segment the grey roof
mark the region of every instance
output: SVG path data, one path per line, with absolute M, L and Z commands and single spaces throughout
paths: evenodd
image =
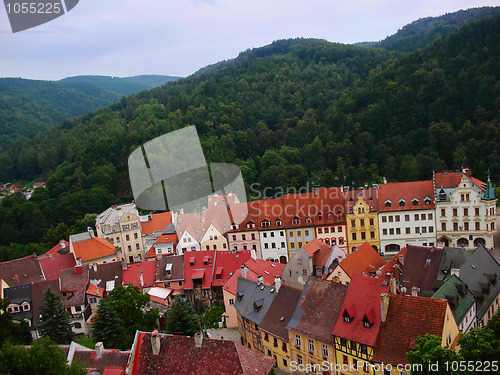
M 88 232 L 85 232 L 77 234 L 71 235 L 70 236 L 70 242 L 73 243 L 90 240 L 92 237 L 90 233 Z
M 169 224 L 165 229 L 166 230 L 163 230 L 162 234 L 172 234 L 176 233 L 176 231 L 175 227 L 173 223 Z
M 272 302 L 277 294 L 274 287 L 268 286 L 263 284 L 259 285 L 254 281 L 239 277 L 238 280 L 236 297 L 235 302 L 235 308 L 242 317 L 246 318 L 256 324 L 260 324 L 270 307 Z
M 451 269 L 459 269 L 469 258 L 472 254 L 461 248 L 444 247 L 443 254 L 441 260 L 436 280 L 445 280 L 449 278 L 451 274 Z
M 131 203 L 118 206 L 112 206 L 107 209 L 96 217 L 96 223 L 100 224 L 102 229 L 105 234 L 121 231 L 119 223 L 125 214 L 131 214 L 139 218 L 139 214 L 135 203 Z
M 31 284 L 26 284 L 28 285 L 23 285 L 4 289 L 4 298 L 9 300 L 12 303 L 16 304 L 20 304 L 26 301 L 31 303 L 32 298 L 31 295 Z
M 184 255 L 174 255 L 172 256 L 167 256 L 156 260 L 155 281 L 164 281 L 169 282 L 173 281 L 184 280 Z M 168 264 L 170 269 L 170 274 L 167 275 L 166 269 Z
M 459 278 L 466 284 L 476 298 L 477 306 L 477 314 L 478 318 L 482 318 L 492 303 L 497 297 L 500 292 L 500 266 L 495 259 L 485 247 L 480 245 L 468 259 L 460 268 Z

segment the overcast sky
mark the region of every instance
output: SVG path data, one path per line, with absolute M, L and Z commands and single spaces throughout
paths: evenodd
M 144 74 L 158 74 L 180 76 L 188 76 L 204 66 L 235 57 L 246 49 L 266 45 L 277 39 L 301 37 L 319 38 L 334 42 L 349 43 L 381 40 L 405 25 L 420 18 L 439 15 L 467 8 L 490 5 L 498 6 L 498 0 L 253 0 L 80 0 L 77 6 L 65 15 L 40 26 L 14 34 L 10 27 L 5 7 L 0 6 L 0 77 L 16 77 L 51 80 L 77 75 L 106 75 L 123 77 Z

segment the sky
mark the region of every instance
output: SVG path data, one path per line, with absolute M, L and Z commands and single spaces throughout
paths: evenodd
M 237 57 L 240 52 L 269 44 L 278 39 L 302 37 L 325 39 L 332 42 L 349 43 L 382 40 L 407 24 L 420 18 L 440 15 L 474 7 L 500 5 L 498 0 L 252 0 L 81 0 L 73 9 L 55 20 L 24 31 L 13 33 L 8 20 L 6 7 L 0 6 L 0 77 L 17 77 L 33 79 L 56 80 L 75 75 L 103 75 L 123 77 L 145 74 L 157 74 L 185 77 L 208 65 Z

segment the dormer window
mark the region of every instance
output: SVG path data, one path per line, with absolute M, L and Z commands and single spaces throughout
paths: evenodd
M 370 323 L 366 318 L 366 316 L 363 320 L 363 324 L 365 328 L 370 328 Z
M 268 220 L 263 220 L 261 223 L 261 227 L 265 228 L 266 227 L 270 227 L 270 221 Z
M 329 220 L 333 220 L 333 213 L 332 212 L 328 212 L 328 217 L 327 215 L 328 219 Z
M 253 221 L 249 221 L 246 226 L 248 228 L 246 229 L 251 229 L 255 228 L 255 223 Z
M 430 205 L 431 201 L 430 197 L 426 196 L 424 199 L 424 204 L 426 205 Z
M 301 219 L 296 216 L 292 219 L 292 222 L 291 220 L 292 224 L 299 224 L 301 223 Z
M 339 211 L 338 209 L 337 214 L 338 219 L 341 219 L 342 215 L 342 211 L 340 209 Z
M 238 229 L 238 225 L 236 223 L 232 223 L 231 225 L 231 229 L 233 230 L 237 230 Z
M 393 201 L 387 200 L 384 202 L 386 208 L 391 208 L 392 202 Z
M 348 323 L 353 322 L 351 321 L 355 318 L 349 314 L 347 310 L 348 309 L 346 309 L 343 314 L 344 321 Z
M 317 216 L 319 221 L 322 221 L 323 219 L 323 215 L 321 211 L 320 211 Z
M 264 303 L 264 299 L 260 299 L 260 300 L 254 302 L 253 305 L 254 311 L 257 312 L 261 309 Z
M 238 301 L 241 301 L 244 296 L 244 292 L 243 291 L 239 291 L 236 296 Z
M 415 207 L 419 205 L 419 200 L 416 198 L 415 197 L 412 201 L 412 205 Z
M 305 221 L 307 223 L 312 223 L 312 221 L 311 217 L 307 217 Z
M 278 218 L 275 223 L 277 227 L 278 226 L 282 226 L 282 222 L 281 219 Z
M 404 199 L 400 199 L 399 202 L 399 207 L 405 207 L 406 201 Z

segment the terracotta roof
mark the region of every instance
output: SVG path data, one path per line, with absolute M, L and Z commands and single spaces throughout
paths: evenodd
M 371 188 L 369 189 L 357 190 L 353 190 L 345 191 L 344 194 L 345 203 L 348 211 L 347 213 L 351 213 L 352 208 L 357 202 L 360 197 L 364 199 L 364 200 L 371 208 L 374 212 L 378 211 L 379 201 L 379 190 L 381 189 L 375 188 Z
M 208 250 L 206 251 L 189 251 L 184 254 L 184 289 L 193 289 L 193 276 L 199 277 L 199 270 L 205 270 L 202 283 L 202 288 L 210 288 L 211 286 L 214 263 L 215 250 Z
M 62 270 L 72 268 L 76 265 L 75 259 L 72 253 L 68 253 L 60 255 L 56 252 L 54 256 L 44 257 L 39 257 L 37 258 L 44 275 L 46 279 L 59 279 Z
M 160 235 L 156 241 L 156 243 L 170 243 L 170 242 L 174 243 L 174 246 L 177 242 L 177 233 L 172 233 L 170 234 L 164 234 Z
M 287 341 L 289 340 L 287 325 L 292 316 L 296 306 L 302 293 L 302 290 L 285 285 L 282 285 L 279 290 L 270 307 L 260 325 L 260 329 L 270 333 L 275 336 Z
M 381 325 L 375 348 L 374 355 L 372 362 L 391 364 L 409 364 L 406 353 L 413 348 L 413 344 L 417 337 L 422 336 L 428 333 L 442 337 L 447 301 L 424 297 L 402 296 L 403 295 L 389 294 L 389 303 L 386 322 Z M 378 296 L 378 305 L 380 311 L 380 296 Z
M 62 255 L 69 252 L 69 242 L 65 241 L 66 240 L 61 240 L 60 242 L 44 254 L 38 256 L 38 259 L 42 259 L 58 255 Z
M 408 248 L 404 247 L 389 260 L 380 270 L 380 276 L 378 277 L 388 280 L 394 278 L 398 281 L 400 281 L 405 262 L 406 257 L 407 249 Z M 400 262 L 401 255 L 403 259 L 403 263 Z
M 303 248 L 313 259 L 313 266 L 316 268 L 323 268 L 326 264 L 330 257 L 332 250 L 330 245 L 326 244 L 318 239 L 314 238 L 306 244 Z
M 130 285 L 136 286 L 140 288 L 148 288 L 153 286 L 155 281 L 156 263 L 154 260 L 145 260 L 140 262 L 129 264 L 127 265 L 127 269 L 122 272 L 123 286 Z M 142 276 L 142 283 L 141 280 L 141 274 Z
M 366 276 L 355 274 L 350 282 L 349 287 L 340 312 L 341 317 L 337 321 L 331 335 L 336 336 L 374 347 L 381 323 L 380 294 L 389 292 L 389 284 L 383 280 Z M 369 328 L 364 327 L 364 317 L 368 318 L 371 324 Z M 347 323 L 343 317 L 347 311 L 352 320 Z
M 159 213 L 152 214 L 148 221 L 141 222 L 142 235 L 149 235 L 156 231 L 164 231 L 172 222 L 172 216 L 171 212 L 165 212 Z
M 338 267 L 341 267 L 348 276 L 352 278 L 354 274 L 362 274 L 364 273 L 369 276 L 371 274 L 375 275 L 377 270 L 385 265 L 386 263 L 382 256 L 367 242 L 359 247 L 357 251 L 353 251 L 343 260 L 339 263 Z
M 379 195 L 379 212 L 390 211 L 402 211 L 428 209 L 435 209 L 434 198 L 434 188 L 432 180 L 427 180 L 425 181 L 418 181 L 397 183 L 385 184 L 381 185 Z M 386 202 L 391 201 L 390 207 L 386 207 Z M 400 206 L 400 200 L 404 200 L 404 206 Z M 425 198 L 428 198 L 429 204 L 425 204 Z M 418 201 L 415 206 L 413 202 L 416 198 Z
M 81 258 L 82 262 L 86 262 L 92 260 L 114 255 L 116 254 L 116 249 L 112 244 L 105 240 L 98 237 L 94 237 L 88 240 L 76 242 L 72 244 L 74 251 L 75 257 L 76 259 Z
M 267 261 L 259 259 L 250 258 L 243 264 L 247 269 L 245 278 L 253 281 L 257 281 L 259 275 L 263 275 L 263 284 L 270 286 L 274 285 L 276 275 L 277 276 L 281 276 L 284 270 L 285 264 Z M 226 283 L 223 288 L 225 290 L 235 295 L 237 288 L 238 277 L 242 277 L 241 269 L 240 267 Z
M 345 285 L 312 277 L 309 278 L 300 296 L 299 302 L 296 306 L 292 317 L 288 323 L 287 328 L 307 335 L 327 343 L 333 343 L 333 337 L 331 333 L 339 316 L 344 299 L 348 291 L 348 287 Z
M 147 259 L 156 258 L 156 250 L 154 244 L 147 252 L 145 258 Z
M 44 279 L 41 268 L 35 254 L 17 259 L 0 263 L 0 279 L 3 279 L 9 287 L 17 286 L 39 281 Z
M 226 340 L 203 339 L 201 347 L 196 347 L 193 338 L 184 336 L 178 336 L 159 334 L 160 344 L 160 352 L 158 356 L 152 355 L 151 334 L 138 331 L 135 338 L 134 345 L 136 349 L 131 358 L 131 375 L 165 375 L 169 374 L 184 375 L 204 375 L 208 374 L 229 375 L 264 375 L 269 374 L 274 364 L 274 360 L 263 357 L 238 343 Z
M 88 350 L 76 349 L 74 356 L 74 361 L 80 360 L 85 366 L 88 371 L 97 371 L 104 375 L 104 374 L 117 375 L 125 374 L 127 363 L 130 356 L 130 351 L 123 351 L 104 349 L 102 356 L 98 357 L 95 350 Z
M 86 292 L 88 294 L 99 297 L 102 297 L 104 293 L 104 289 L 93 284 L 90 284 Z
M 434 282 L 437 277 L 443 252 L 443 248 L 425 247 L 421 246 L 407 245 L 407 252 L 402 274 L 400 280 L 400 286 L 405 287 L 408 293 L 409 293 L 414 285 L 419 289 L 419 295 L 421 295 L 424 291 L 433 293 L 433 286 Z

